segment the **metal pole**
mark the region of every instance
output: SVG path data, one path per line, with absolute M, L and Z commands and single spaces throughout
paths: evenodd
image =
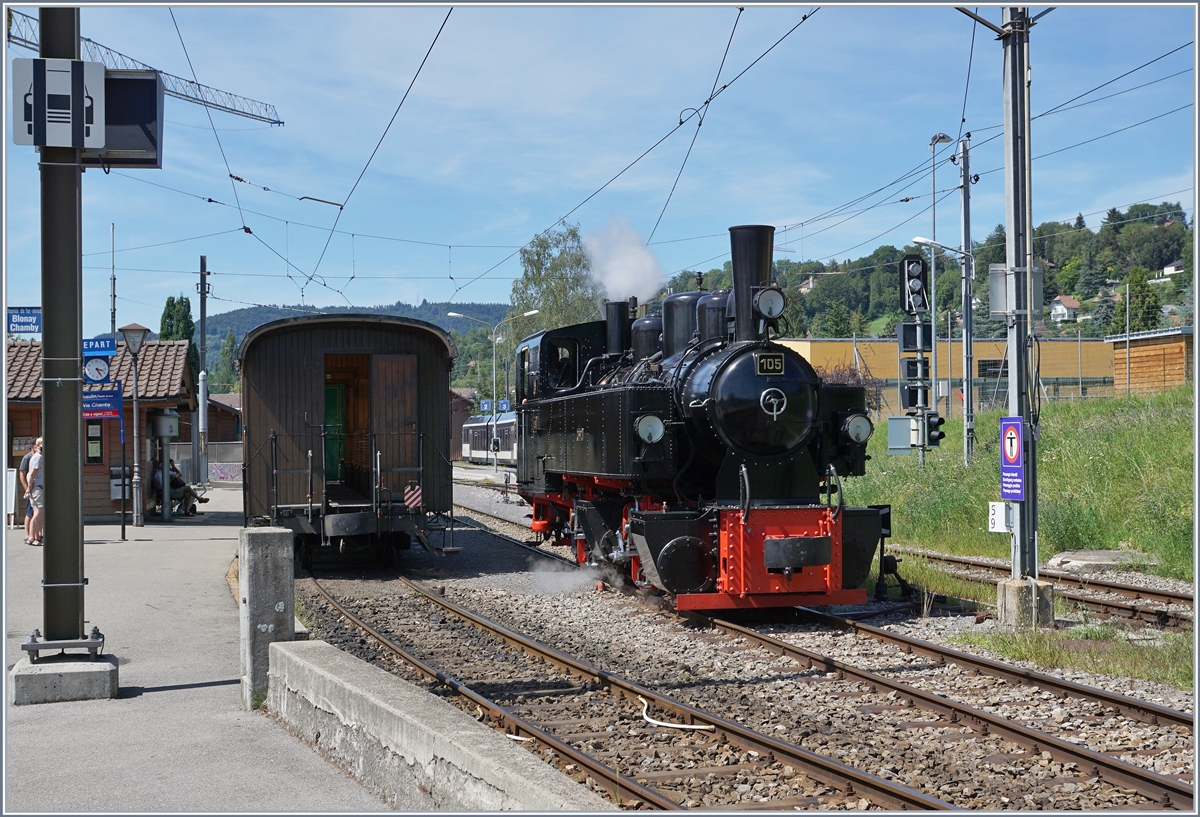
M 43 631 L 47 640 L 72 640 L 84 637 L 83 532 L 82 516 L 83 464 L 81 340 L 82 336 L 81 175 L 80 148 L 42 147 L 39 164 L 41 211 L 41 290 L 43 294 L 42 407 L 44 434 L 44 472 Z M 79 8 L 40 8 L 40 58 L 80 59 Z M 72 84 L 82 83 L 82 72 Z
M 499 323 L 493 330 L 493 390 L 491 436 L 489 440 L 489 448 L 495 448 L 493 442 L 498 436 L 498 432 L 496 427 L 497 417 L 496 411 L 497 407 L 497 389 L 496 366 L 498 330 Z M 494 472 L 498 472 L 498 452 L 493 449 Z
M 114 340 L 117 336 L 116 319 L 116 288 L 115 265 L 115 223 L 110 223 L 110 320 L 111 328 L 110 333 Z
M 951 387 L 953 375 L 952 368 L 953 359 L 952 336 L 952 327 L 953 309 L 949 309 L 947 313 L 947 380 L 948 388 L 946 416 L 948 420 L 952 417 L 952 400 Z
M 1029 359 L 1035 305 L 1031 302 L 1032 246 L 1029 212 L 1030 188 L 1028 34 L 1028 15 L 1025 7 L 1006 7 L 1003 11 L 1003 22 L 1008 34 L 1003 40 L 1007 241 L 1006 254 L 1008 293 L 1009 415 L 1021 418 L 1024 429 L 1024 501 L 1015 502 L 1012 539 L 1012 579 L 1038 577 L 1036 445 L 1038 430 L 1032 423 L 1032 401 Z
M 139 429 L 138 376 L 137 355 L 133 353 L 132 358 L 134 397 L 133 398 L 133 408 L 134 412 L 133 431 L 134 457 L 132 483 L 133 519 L 133 527 L 144 527 L 144 504 L 140 473 Z
M 925 360 L 923 348 L 923 323 L 918 314 L 916 324 L 916 340 L 918 361 L 918 373 L 924 375 L 925 387 L 918 387 L 917 391 L 918 397 L 918 415 L 923 423 L 923 409 L 929 407 L 928 393 L 929 375 L 928 371 L 921 372 Z M 924 435 L 921 435 L 917 449 L 919 466 L 923 467 L 925 463 L 925 442 Z
M 199 403 L 199 477 L 197 481 L 204 485 L 208 485 L 207 448 L 207 405 L 208 399 L 206 353 L 207 346 L 206 321 L 206 301 L 210 286 L 207 282 L 206 256 L 201 255 L 200 260 L 200 283 L 198 288 L 200 303 L 200 339 L 199 350 L 200 372 L 198 376 L 200 386 Z
M 1126 375 L 1127 396 L 1130 395 L 1131 390 L 1130 345 L 1130 314 L 1131 310 L 1130 295 L 1130 285 L 1128 281 L 1126 285 L 1125 302 L 1126 321 L 1125 332 L 1125 353 Z
M 1078 355 L 1079 377 L 1079 396 L 1081 400 L 1083 397 L 1083 384 L 1082 353 L 1081 330 L 1077 329 L 1077 343 Z
M 971 178 L 969 170 L 969 140 L 964 138 L 960 142 L 960 159 L 962 194 L 961 218 L 962 222 L 962 275 L 963 357 L 964 433 L 964 465 L 968 465 L 973 452 L 975 438 L 974 419 L 973 322 L 973 283 L 975 268 L 970 229 L 970 192 Z
M 120 419 L 120 440 L 122 448 L 121 467 L 121 541 L 126 541 L 126 500 L 129 483 L 127 472 L 124 416 L 124 415 L 123 410 Z
M 931 404 L 932 410 L 937 411 L 939 400 L 938 394 L 937 345 L 937 334 L 936 330 L 937 318 L 936 283 L 936 247 L 930 246 L 930 262 L 929 283 L 931 326 L 933 333 L 933 340 L 931 348 L 932 399 Z M 936 154 L 937 136 L 930 142 L 931 160 L 931 239 L 936 242 Z M 923 465 L 923 450 L 921 461 Z

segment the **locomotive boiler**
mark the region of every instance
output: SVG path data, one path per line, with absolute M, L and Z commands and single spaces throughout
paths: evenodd
M 523 340 L 517 347 L 518 489 L 532 507 L 531 529 L 538 535 L 572 548 L 578 563 L 613 566 L 639 587 L 653 587 L 672 595 L 677 609 L 721 609 L 860 603 L 867 599 L 863 586 L 878 543 L 889 531 L 890 507 L 846 508 L 840 479 L 865 473 L 867 441 L 873 432 L 863 387 L 824 383 L 805 357 L 771 339 L 786 303 L 783 291 L 770 280 L 774 227 L 731 227 L 733 291 L 676 293 L 663 300 L 661 313 L 633 320 L 636 301 L 606 303 L 604 320 L 539 332 Z

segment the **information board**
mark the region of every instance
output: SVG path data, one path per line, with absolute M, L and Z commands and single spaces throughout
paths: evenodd
M 1024 501 L 1025 497 L 1023 429 L 1022 417 L 1005 417 L 1000 419 L 1000 493 L 1003 500 Z

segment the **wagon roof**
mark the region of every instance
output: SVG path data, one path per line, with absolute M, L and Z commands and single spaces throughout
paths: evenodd
M 450 336 L 442 329 L 434 324 L 419 319 L 379 314 L 336 313 L 336 314 L 306 315 L 284 318 L 262 324 L 247 332 L 240 345 L 238 352 L 238 361 L 243 360 L 250 345 L 265 335 L 284 329 L 299 326 L 311 326 L 344 323 L 373 323 L 424 330 L 434 335 L 445 344 L 449 359 L 453 360 L 457 355 L 457 350 Z

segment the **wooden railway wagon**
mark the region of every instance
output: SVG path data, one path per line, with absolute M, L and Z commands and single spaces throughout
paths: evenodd
M 441 531 L 440 546 L 447 551 L 445 533 L 451 529 L 452 489 L 449 441 L 449 373 L 456 350 L 449 336 L 437 326 L 418 320 L 378 315 L 319 315 L 283 319 L 259 326 L 244 337 L 237 356 L 242 385 L 244 501 L 245 521 L 266 520 L 295 532 L 301 563 L 308 565 L 316 548 L 370 547 L 381 562 L 389 564 L 394 550 L 408 548 L 413 537 L 432 551 L 431 534 Z

